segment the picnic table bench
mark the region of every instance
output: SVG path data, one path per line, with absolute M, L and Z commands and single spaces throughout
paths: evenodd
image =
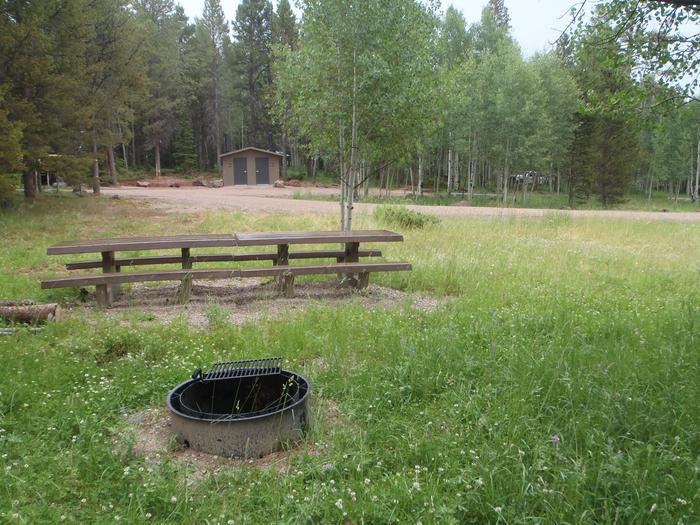
M 118 293 L 120 284 L 150 281 L 181 281 L 177 298 L 181 304 L 188 300 L 193 280 L 256 277 L 276 277 L 285 296 L 293 296 L 295 275 L 336 274 L 348 276 L 351 284 L 360 288 L 367 286 L 370 273 L 381 271 L 403 271 L 411 269 L 411 264 L 403 262 L 360 262 L 360 257 L 380 257 L 382 252 L 377 249 L 360 249 L 360 243 L 399 242 L 404 240 L 400 234 L 384 230 L 357 230 L 352 231 L 269 232 L 249 232 L 230 234 L 214 234 L 119 238 L 64 242 L 47 248 L 48 255 L 101 253 L 101 260 L 66 262 L 66 270 L 77 270 L 101 268 L 103 274 L 87 274 L 43 280 L 41 284 L 44 289 L 95 285 L 98 305 L 109 306 Z M 272 261 L 272 267 L 194 268 L 192 264 L 206 262 L 246 262 L 251 261 Z M 229 248 L 275 246 L 275 251 L 211 253 L 192 255 L 191 250 L 195 248 Z M 115 252 L 155 250 L 180 249 L 177 255 L 126 256 L 117 258 Z M 182 268 L 154 271 L 120 272 L 125 266 L 179 264 Z M 290 244 L 343 244 L 343 249 L 290 250 Z M 318 259 L 333 258 L 336 263 L 291 265 L 289 261 L 295 259 Z

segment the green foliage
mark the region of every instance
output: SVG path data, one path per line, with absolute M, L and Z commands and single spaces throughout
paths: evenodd
M 279 87 L 276 104 L 285 107 L 291 103 L 291 118 L 309 142 L 309 151 L 349 160 L 351 152 L 351 133 L 354 106 L 357 126 L 357 158 L 369 161 L 405 161 L 420 137 L 431 125 L 431 98 L 434 79 L 431 63 L 431 50 L 435 21 L 433 13 L 411 0 L 403 0 L 388 3 L 364 2 L 350 4 L 346 2 L 308 0 L 303 3 L 303 45 L 296 51 L 280 49 L 274 76 Z M 339 146 L 339 133 L 345 135 L 344 145 Z
M 376 208 L 373 214 L 374 219 L 378 221 L 394 227 L 406 229 L 420 229 L 440 223 L 440 219 L 433 215 L 415 211 L 404 207 L 394 206 L 381 206 Z
M 268 133 L 272 132 L 271 119 L 265 99 L 269 95 L 272 79 L 271 65 L 273 8 L 270 0 L 242 0 L 236 11 L 236 18 L 232 23 L 234 42 L 231 57 L 231 66 L 234 73 L 237 93 L 242 112 L 240 117 L 242 122 L 243 146 L 268 147 Z

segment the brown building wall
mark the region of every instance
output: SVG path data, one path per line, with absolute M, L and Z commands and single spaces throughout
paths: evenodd
M 233 156 L 223 157 L 223 181 L 226 186 L 234 184 L 234 176 L 233 167 L 234 163 L 233 160 Z
M 280 160 L 278 156 L 274 155 L 270 155 L 262 152 L 252 150 L 228 156 L 223 158 L 223 177 L 224 185 L 234 185 L 234 158 L 245 158 L 247 169 L 247 185 L 256 185 L 256 158 L 263 157 L 268 158 L 269 181 L 272 185 L 280 176 Z

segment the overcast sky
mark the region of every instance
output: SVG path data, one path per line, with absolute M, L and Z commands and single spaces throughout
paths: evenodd
M 569 16 L 568 11 L 575 0 L 505 0 L 510 13 L 513 34 L 527 56 L 539 51 L 549 48 L 569 22 Z M 454 0 L 450 1 L 442 0 L 443 11 L 451 4 L 462 11 L 468 23 L 479 22 L 481 11 L 487 0 Z M 187 15 L 192 19 L 201 15 L 204 0 L 177 0 L 184 8 Z M 226 17 L 229 21 L 234 20 L 239 0 L 221 0 Z M 275 5 L 277 0 L 272 0 Z

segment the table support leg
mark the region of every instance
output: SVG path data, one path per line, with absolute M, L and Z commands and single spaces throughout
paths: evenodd
M 96 285 L 96 298 L 98 305 L 105 307 L 111 306 L 113 300 L 119 291 L 119 285 Z M 110 251 L 101 252 L 102 260 L 102 267 L 103 273 L 114 273 L 117 271 L 114 252 Z
M 280 266 L 287 266 L 289 262 L 289 244 L 278 244 L 277 247 L 277 257 L 273 264 Z M 285 290 L 285 280 L 284 275 L 280 274 L 277 279 L 277 285 L 279 290 Z M 293 287 L 293 281 L 292 284 Z
M 358 281 L 357 285 L 358 289 L 365 289 L 368 287 L 369 281 L 369 272 L 365 271 L 359 273 Z
M 345 244 L 345 251 L 344 262 L 349 263 L 355 263 L 359 261 L 359 242 L 350 242 Z M 346 283 L 352 287 L 358 287 L 358 281 L 355 274 L 346 274 L 342 277 Z
M 294 275 L 290 272 L 286 272 L 281 276 L 282 282 L 282 290 L 285 297 L 290 298 L 294 298 Z
M 186 304 L 189 300 L 191 294 L 192 284 L 192 277 L 189 275 L 182 279 L 177 294 L 177 304 Z M 192 261 L 190 255 L 190 248 L 181 248 L 182 262 L 182 269 L 192 269 Z

